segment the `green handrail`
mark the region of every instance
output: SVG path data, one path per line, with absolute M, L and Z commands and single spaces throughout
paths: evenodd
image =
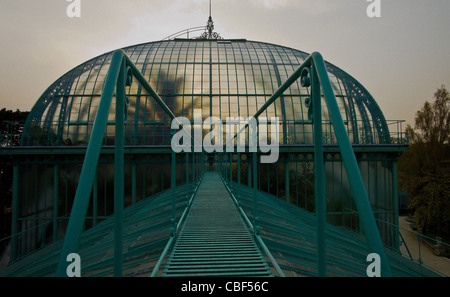
M 325 257 L 326 253 L 325 244 L 325 235 L 324 231 L 326 216 L 325 177 L 324 171 L 321 108 L 322 94 L 325 99 L 344 164 L 360 219 L 363 232 L 367 241 L 370 253 L 376 253 L 380 256 L 382 275 L 388 277 L 392 276 L 391 270 L 372 210 L 351 143 L 348 136 L 327 71 L 322 55 L 315 51 L 306 59 L 253 116 L 256 119 L 296 81 L 300 78 L 303 87 L 311 87 L 311 108 L 313 108 L 314 141 L 315 161 L 315 186 L 317 225 L 318 275 L 326 276 Z M 247 124 L 228 141 L 229 143 L 247 128 Z
M 227 182 L 224 178 L 220 172 L 220 176 L 226 188 L 239 212 L 245 223 L 252 231 L 254 236 L 257 241 L 259 245 L 263 250 L 266 255 L 267 256 L 280 277 L 285 277 L 285 275 L 281 269 L 270 251 L 264 242 L 259 233 L 259 228 L 253 224 L 252 224 L 244 210 L 242 208 L 240 203 L 233 193 L 232 189 L 230 187 L 231 183 L 227 184 Z M 237 186 L 240 187 L 240 185 Z
M 171 236 L 165 247 L 156 264 L 150 276 L 151 277 L 156 277 L 157 273 L 158 273 L 165 258 L 175 242 L 176 236 L 181 226 L 184 222 L 186 218 L 191 206 L 193 202 L 193 200 L 198 190 L 199 186 L 202 181 L 202 177 L 200 177 L 198 181 L 195 183 L 194 181 L 195 188 L 193 192 L 188 200 L 187 205 L 180 219 L 175 225 L 174 229 L 171 233 Z
M 124 177 L 124 125 L 126 121 L 125 115 L 126 111 L 125 106 L 127 101 L 125 91 L 126 86 L 131 86 L 131 80 L 134 76 L 142 86 L 171 119 L 176 119 L 174 114 L 154 90 L 136 67 L 127 56 L 123 50 L 117 50 L 113 54 L 99 106 L 83 165 L 71 212 L 55 276 L 66 277 L 67 262 L 66 257 L 72 253 L 77 253 L 91 194 L 94 179 L 96 172 L 112 99 L 116 89 L 116 129 L 115 142 L 114 213 L 115 219 L 114 276 L 121 276 L 122 260 L 122 220 Z
M 388 277 L 392 276 L 391 270 L 372 210 L 370 203 L 362 178 L 355 156 L 354 152 L 346 131 L 344 124 L 331 83 L 329 79 L 323 58 L 319 53 L 312 53 L 311 64 L 316 70 L 329 112 L 338 143 L 350 184 L 359 215 L 363 232 L 366 238 L 371 253 L 376 253 L 380 256 L 382 275 Z

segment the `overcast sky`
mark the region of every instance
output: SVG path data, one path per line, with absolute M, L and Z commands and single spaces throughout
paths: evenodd
M 242 38 L 287 46 L 310 53 L 316 51 L 320 52 L 326 60 L 343 69 L 363 84 L 379 104 L 387 119 L 398 119 L 413 123 L 415 113 L 427 99 L 431 101 L 435 91 L 444 83 L 450 90 L 450 0 L 381 0 L 381 18 L 369 18 L 366 12 L 371 3 L 366 0 L 212 0 L 212 14 L 217 32 L 224 38 Z M 66 11 L 71 2 L 67 0 L 0 0 L 0 108 L 30 110 L 46 88 L 62 75 L 85 61 L 101 54 L 130 45 L 160 40 L 173 33 L 192 27 L 205 25 L 209 14 L 208 0 L 81 0 L 81 18 L 69 18 Z

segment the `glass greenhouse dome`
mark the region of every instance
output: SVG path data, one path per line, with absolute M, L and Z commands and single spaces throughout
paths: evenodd
M 14 248 L 12 258 L 17 258 L 64 237 L 82 165 L 93 127 L 113 54 L 109 52 L 94 58 L 76 67 L 60 77 L 41 96 L 31 111 L 24 127 L 20 147 L 11 151 L 15 165 L 13 232 L 21 235 Z M 305 52 L 279 45 L 242 39 L 203 38 L 191 39 L 180 38 L 146 43 L 127 47 L 123 50 L 175 116 L 183 116 L 193 121 L 196 110 L 201 110 L 202 120 L 214 116 L 226 122 L 228 117 L 251 118 L 309 55 Z M 357 80 L 333 64 L 326 62 L 326 67 L 347 133 L 354 150 L 383 242 L 398 250 L 398 229 L 391 226 L 398 224 L 398 203 L 396 163 L 399 153 L 406 148 L 400 133 L 395 134 L 373 97 Z M 262 115 L 268 118 L 278 117 L 280 121 L 279 135 L 280 153 L 278 163 L 258 164 L 257 185 L 259 190 L 311 212 L 315 211 L 313 126 L 310 121 L 311 111 L 307 103 L 311 91 L 298 81 L 291 85 Z M 125 140 L 125 206 L 129 206 L 169 189 L 171 181 L 171 119 L 137 81 L 133 81 L 127 92 L 128 103 L 126 111 Z M 327 222 L 360 232 L 360 222 L 326 104 L 322 104 Z M 113 214 L 115 111 L 115 100 L 113 100 L 109 115 L 85 224 L 85 228 L 90 228 Z M 205 170 L 219 171 L 231 181 L 252 187 L 252 162 L 248 153 L 226 155 L 224 164 L 222 157 L 213 153 L 207 155 L 205 162 L 179 153 L 176 157 L 176 185 L 184 185 L 198 177 L 194 164 L 201 164 Z
M 245 119 L 255 114 L 278 88 L 307 57 L 306 53 L 279 45 L 243 40 L 226 40 L 177 39 L 148 43 L 127 47 L 124 51 L 175 114 L 192 120 L 194 109 L 202 109 L 203 120 L 214 115 L 225 122 L 227 117 L 241 117 Z M 62 146 L 87 145 L 112 56 L 112 52 L 92 59 L 68 72 L 47 89 L 32 110 L 26 125 L 23 140 L 23 146 Z M 367 90 L 357 81 L 338 67 L 327 62 L 327 68 L 351 142 L 355 144 L 391 144 L 391 139 L 387 123 L 379 107 Z M 128 93 L 129 102 L 126 132 L 127 145 L 156 145 L 167 144 L 170 134 L 169 119 L 135 81 Z M 308 122 L 308 109 L 305 105 L 305 99 L 309 97 L 308 90 L 298 82 L 289 88 L 279 100 L 265 112 L 267 118 L 277 116 L 282 123 L 279 143 L 284 145 L 299 144 L 312 144 L 312 127 Z M 323 112 L 324 126 L 324 143 L 329 144 L 336 143 L 326 108 Z M 114 135 L 114 108 L 112 108 L 106 140 L 106 144 L 113 144 L 107 135 Z

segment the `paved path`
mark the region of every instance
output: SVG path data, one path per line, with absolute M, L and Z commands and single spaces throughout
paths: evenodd
M 450 276 L 450 259 L 443 257 L 436 256 L 428 245 L 422 242 L 421 243 L 420 248 L 421 256 L 423 263 L 431 267 L 448 276 Z M 417 260 L 419 256 L 419 246 L 418 242 L 417 235 L 413 233 L 405 230 L 413 231 L 410 227 L 408 222 L 406 221 L 406 217 L 402 216 L 399 219 L 399 226 L 407 230 L 400 229 L 401 234 L 405 240 L 409 250 L 414 259 Z

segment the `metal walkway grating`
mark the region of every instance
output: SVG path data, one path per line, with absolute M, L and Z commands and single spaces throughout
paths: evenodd
M 240 215 L 238 210 L 225 187 L 218 173 L 205 173 L 205 174 L 194 199 L 185 223 L 176 241 L 162 276 L 273 276 L 267 263 Z

